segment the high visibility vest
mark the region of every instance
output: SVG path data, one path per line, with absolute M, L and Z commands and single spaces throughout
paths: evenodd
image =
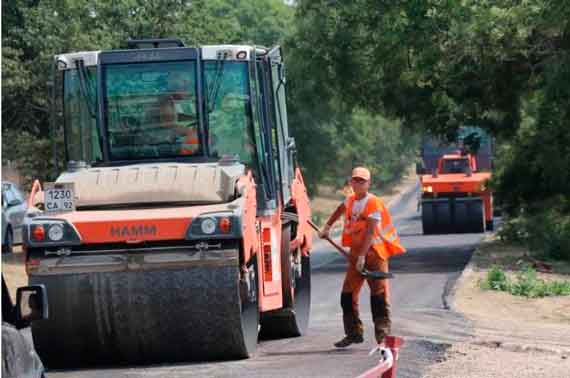
M 186 155 L 191 155 L 196 153 L 200 149 L 200 144 L 197 129 L 195 128 L 189 128 L 186 134 L 185 138 L 181 147 L 181 154 Z
M 394 255 L 406 252 L 406 249 L 402 245 L 396 229 L 391 220 L 391 217 L 382 200 L 371 193 L 367 194 L 366 203 L 360 214 L 354 220 L 352 215 L 353 205 L 356 199 L 356 195 L 352 195 L 346 200 L 345 221 L 342 237 L 342 244 L 353 249 L 360 247 L 364 240 L 367 227 L 367 219 L 373 212 L 379 212 L 381 216 L 381 221 L 374 231 L 372 242 L 372 248 L 382 259 L 386 260 Z

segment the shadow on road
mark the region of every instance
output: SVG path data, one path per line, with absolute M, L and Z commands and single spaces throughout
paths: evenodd
M 392 257 L 390 260 L 390 270 L 396 274 L 440 273 L 445 273 L 458 272 L 462 271 L 469 260 L 473 251 L 473 247 L 467 246 L 462 248 L 452 247 L 426 248 L 415 248 L 402 255 Z M 346 261 L 341 256 L 325 265 L 314 270 L 323 273 L 337 273 L 346 271 Z
M 302 356 L 309 355 L 361 355 L 362 351 L 358 349 L 352 349 L 348 348 L 344 349 L 330 348 L 332 349 L 314 350 L 305 350 L 305 349 L 297 351 L 277 352 L 268 352 L 263 354 L 266 356 L 287 356 L 298 355 Z

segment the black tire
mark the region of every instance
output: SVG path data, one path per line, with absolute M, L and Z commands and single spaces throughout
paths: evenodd
M 273 338 L 294 337 L 304 335 L 308 327 L 310 311 L 310 287 L 311 281 L 310 260 L 310 256 L 302 256 L 300 249 L 298 249 L 292 253 L 290 250 L 291 230 L 290 226 L 285 226 L 282 232 L 281 255 L 282 277 L 283 301 L 284 305 L 282 309 L 268 312 L 262 315 L 261 322 L 261 331 L 260 336 L 264 338 Z
M 11 228 L 12 227 L 7 227 L 6 231 L 6 235 L 4 237 L 4 241 L 2 245 L 2 253 L 5 254 L 12 254 L 13 252 L 13 232 Z
M 436 214 L 437 224 L 437 234 L 447 234 L 453 232 L 452 222 L 451 215 L 451 208 L 449 200 L 444 200 L 435 204 L 436 206 L 435 210 Z
M 248 268 L 248 272 L 241 278 L 239 283 L 240 291 L 241 313 L 243 333 L 244 343 L 245 348 L 242 357 L 247 358 L 251 356 L 255 351 L 257 346 L 258 340 L 260 320 L 258 298 L 259 298 L 257 260 L 256 256 L 252 258 L 253 262 Z
M 299 250 L 292 252 L 290 251 L 291 227 L 288 225 L 282 229 L 281 250 L 282 287 L 283 295 L 283 307 L 289 307 L 294 305 L 294 301 L 296 284 L 297 267 L 300 262 L 300 252 Z
M 436 234 L 436 229 L 435 218 L 433 213 L 434 207 L 432 203 L 423 203 L 421 207 L 422 209 L 422 222 L 423 234 Z
M 469 215 L 469 207 L 467 202 L 463 201 L 455 201 L 454 213 L 453 232 L 459 233 L 468 232 L 470 226 Z
M 422 204 L 422 218 L 423 234 L 444 234 L 452 232 L 451 221 L 451 215 L 450 204 L 448 200 L 442 199 L 444 200 L 434 200 L 424 201 Z
M 467 228 L 462 232 L 471 233 L 481 233 L 485 232 L 485 214 L 483 200 L 477 200 L 469 201 L 468 206 L 468 211 L 467 215 L 468 217 Z

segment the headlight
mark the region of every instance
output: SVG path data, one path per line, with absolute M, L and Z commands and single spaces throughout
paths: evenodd
M 433 187 L 431 186 L 425 186 L 422 188 L 424 192 L 432 193 L 433 191 Z
M 190 240 L 218 238 L 225 239 L 235 239 L 241 237 L 241 225 L 239 217 L 232 212 L 228 211 L 223 212 L 209 213 L 202 214 L 193 219 L 186 233 L 186 238 Z
M 62 224 L 54 224 L 49 227 L 48 234 L 48 238 L 52 241 L 59 241 L 63 239 L 64 233 L 64 229 Z
M 203 219 L 200 226 L 201 230 L 204 234 L 212 234 L 215 232 L 216 228 L 216 223 L 215 219 L 211 218 L 206 218 L 204 219 Z
M 41 217 L 35 217 L 26 222 L 26 231 L 23 236 L 23 244 L 32 247 L 68 246 L 81 244 L 81 240 L 77 229 L 70 223 L 65 220 L 53 218 Z

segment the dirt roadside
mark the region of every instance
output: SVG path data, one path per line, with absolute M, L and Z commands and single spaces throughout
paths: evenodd
M 507 271 L 516 269 L 528 256 L 527 251 L 521 247 L 503 244 L 490 234 L 477 250 L 457 283 L 452 296 L 452 309 L 462 314 L 472 323 L 474 331 L 473 338 L 466 342 L 452 345 L 447 351 L 442 361 L 428 368 L 424 378 L 478 378 L 482 377 L 505 378 L 533 378 L 537 377 L 560 378 L 569 378 L 570 372 L 570 297 L 528 298 L 514 296 L 503 292 L 489 291 L 480 289 L 479 284 L 493 264 L 504 267 Z M 553 265 L 553 273 L 539 273 L 539 279 L 547 280 L 570 280 L 568 264 Z

